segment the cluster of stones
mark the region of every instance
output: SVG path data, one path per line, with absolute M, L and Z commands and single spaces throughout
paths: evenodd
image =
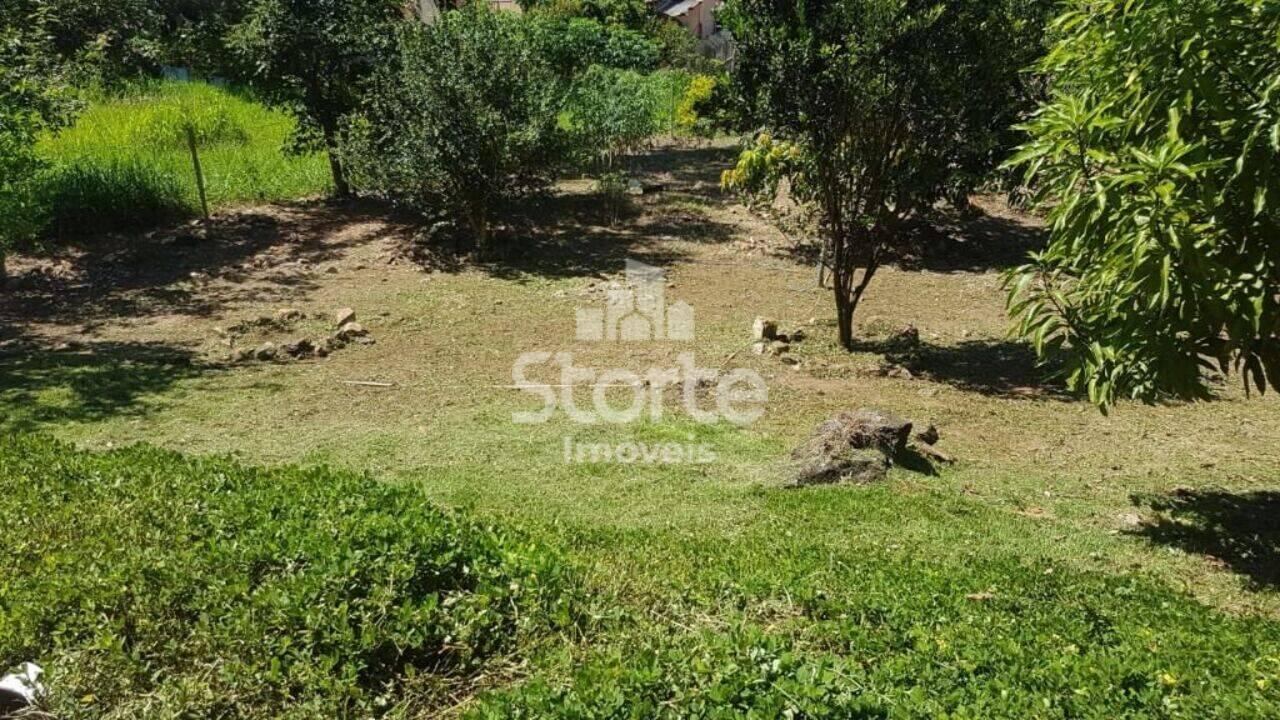
M 788 364 L 797 365 L 799 361 L 789 355 L 792 345 L 804 341 L 808 334 L 802 329 L 797 329 L 790 333 L 781 333 L 777 321 L 764 317 L 757 317 L 753 324 L 752 333 L 753 344 L 752 349 L 756 354 L 773 356 L 778 357 Z
M 243 362 L 256 361 L 269 362 L 287 359 L 323 358 L 351 343 L 373 344 L 374 340 L 369 335 L 367 329 L 356 320 L 356 314 L 353 308 L 341 308 L 333 314 L 335 331 L 320 339 L 301 337 L 278 345 L 268 341 L 255 348 L 242 348 L 233 350 L 230 355 L 231 362 Z M 292 308 L 285 308 L 278 311 L 275 318 L 263 317 L 238 325 L 233 331 L 241 332 L 252 327 L 271 327 L 286 328 L 305 317 L 302 312 Z

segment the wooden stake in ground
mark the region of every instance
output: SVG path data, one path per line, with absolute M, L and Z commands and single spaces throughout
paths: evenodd
M 206 194 L 204 178 L 198 152 L 194 127 L 191 123 L 187 123 L 185 127 L 186 136 L 193 164 L 197 187 L 203 215 L 205 219 L 209 219 L 209 211 Z

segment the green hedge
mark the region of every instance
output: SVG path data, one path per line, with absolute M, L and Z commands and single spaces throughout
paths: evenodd
M 0 522 L 6 550 L 0 554 L 0 661 L 37 661 L 48 671 L 49 711 L 61 718 L 210 717 L 230 718 L 379 716 L 407 703 L 420 707 L 433 689 L 465 687 L 487 661 L 516 647 L 518 640 L 571 621 L 567 576 L 554 557 L 510 534 L 441 512 L 412 487 L 389 486 L 362 475 L 303 468 L 254 469 L 226 459 L 192 459 L 142 446 L 95 455 L 44 438 L 0 437 Z

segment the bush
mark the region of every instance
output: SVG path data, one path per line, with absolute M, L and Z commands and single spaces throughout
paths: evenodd
M 676 108 L 675 122 L 678 129 L 684 133 L 697 136 L 711 136 L 714 132 L 714 112 L 712 104 L 719 83 L 716 77 L 708 75 L 697 75 L 691 78 Z
M 381 716 L 414 699 L 420 709 L 433 683 L 450 682 L 454 692 L 496 654 L 512 649 L 517 639 L 570 619 L 563 572 L 548 554 L 504 532 L 437 510 L 414 487 L 385 485 L 363 475 L 290 467 L 259 471 L 224 459 L 192 459 L 142 446 L 104 454 L 83 453 L 49 439 L 0 437 L 0 525 L 6 529 L 6 551 L 0 559 L 0 655 L 6 662 L 37 661 L 48 670 L 48 711 L 61 718 L 205 717 L 254 718 Z
M 0 290 L 6 283 L 6 251 L 13 241 L 26 238 L 34 231 L 35 198 L 31 194 L 30 179 L 42 166 L 34 150 L 37 139 L 43 134 L 62 125 L 72 109 L 67 101 L 66 87 L 56 71 L 37 49 L 41 42 L 15 26 L 18 18 L 0 10 Z
M 405 203 L 426 213 L 447 213 L 468 229 L 478 247 L 485 247 L 492 219 L 510 200 L 549 183 L 553 165 L 558 162 L 562 138 L 556 124 L 560 96 L 554 74 L 538 54 L 522 19 L 511 14 L 492 11 L 478 4 L 445 14 L 430 26 L 412 25 L 401 29 L 399 66 L 385 71 L 376 79 L 364 112 L 349 128 L 345 155 L 359 187 Z

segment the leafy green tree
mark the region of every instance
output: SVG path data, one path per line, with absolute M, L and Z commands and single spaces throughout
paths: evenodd
M 539 51 L 562 77 L 569 78 L 594 65 L 642 71 L 655 69 L 660 56 L 660 46 L 639 32 L 619 25 L 607 25 L 596 20 L 583 17 L 563 17 L 552 13 L 534 11 L 529 16 L 531 36 Z
M 393 25 L 406 17 L 403 0 L 249 0 L 245 18 L 231 30 L 230 45 L 254 69 L 250 79 L 268 101 L 293 113 L 299 122 L 294 147 L 296 151 L 328 150 L 336 195 L 349 196 L 350 188 L 338 150 L 341 121 L 359 106 L 363 84 L 375 70 L 391 61 Z
M 547 13 L 565 18 L 572 17 L 584 17 L 611 24 L 619 24 L 638 29 L 647 25 L 654 16 L 645 0 L 519 0 L 519 4 L 525 12 Z
M 110 81 L 116 78 L 136 75 L 157 65 L 157 39 L 162 33 L 165 23 L 164 3 L 142 0 L 13 0 L 8 11 L 21 16 L 34 35 L 40 36 L 44 41 L 42 49 L 59 62 L 70 66 L 81 81 Z
M 413 25 L 402 28 L 398 36 L 399 63 L 380 72 L 362 113 L 351 125 L 346 155 L 361 186 L 428 213 L 445 212 L 467 229 L 478 247 L 485 248 L 494 216 L 511 199 L 545 184 L 560 156 L 562 135 L 557 124 L 562 87 L 529 38 L 528 26 L 520 17 L 475 4 L 446 14 L 430 26 Z
M 1241 371 L 1259 392 L 1280 381 L 1280 46 L 1280 2 L 1269 0 L 1074 0 L 1055 24 L 1061 38 L 1039 68 L 1055 79 L 1051 98 L 1026 127 L 1031 139 L 1010 162 L 1023 169 L 1052 220 L 1049 248 L 1009 277 L 1011 307 L 1020 331 L 1043 354 L 1063 357 L 1068 383 L 1104 408 L 1123 396 L 1150 401 L 1161 396 L 1202 397 L 1208 393 L 1204 367 Z
M 245 0 L 7 0 L 0 9 L 4 22 L 20 28 L 33 37 L 41 38 L 41 50 L 63 67 L 63 72 L 80 84 L 112 84 L 121 80 L 154 74 L 162 64 L 185 66 L 207 73 L 229 73 L 232 58 L 222 42 L 226 28 L 241 17 Z
M 34 232 L 36 220 L 31 217 L 34 203 L 30 181 L 42 164 L 35 152 L 35 142 L 42 133 L 57 127 L 69 117 L 71 105 L 57 69 L 48 62 L 48 54 L 40 52 L 33 40 L 6 22 L 0 27 L 0 288 L 6 284 L 5 254 L 10 244 Z
M 959 199 L 1001 158 L 1000 137 L 1028 105 L 1022 69 L 1039 55 L 1046 0 L 728 0 L 721 18 L 737 42 L 735 77 L 749 120 L 798 150 L 798 157 L 773 167 L 792 178 L 800 199 L 814 204 L 832 267 L 840 342 L 848 349 L 854 347 L 853 316 L 874 276 L 902 240 L 898 227 L 908 215 L 944 197 Z

